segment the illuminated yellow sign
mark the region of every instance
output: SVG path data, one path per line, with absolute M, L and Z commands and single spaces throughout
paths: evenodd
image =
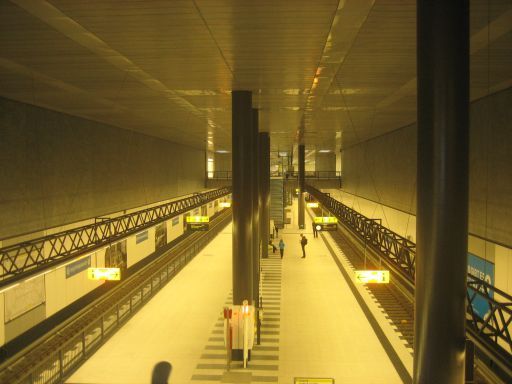
M 387 284 L 390 280 L 390 272 L 387 270 L 356 270 L 355 275 L 356 281 L 363 284 L 370 283 L 383 283 Z
M 335 382 L 333 378 L 302 378 L 304 377 L 296 378 L 298 377 L 294 378 L 294 384 L 334 384 Z
M 307 205 L 307 207 L 312 208 L 317 208 L 319 207 L 319 203 L 317 202 L 309 202 L 305 205 Z
M 331 217 L 333 216 L 329 217 L 315 217 L 314 219 L 314 223 L 320 223 L 318 224 L 327 223 L 337 223 L 338 221 L 339 220 L 335 217 Z
M 220 202 L 219 205 L 220 207 L 227 208 L 231 207 L 231 202 Z
M 121 279 L 121 275 L 120 268 L 88 268 L 88 279 L 91 280 L 119 280 Z
M 189 223 L 208 223 L 209 221 L 209 217 L 207 216 L 187 216 L 186 218 L 186 222 Z

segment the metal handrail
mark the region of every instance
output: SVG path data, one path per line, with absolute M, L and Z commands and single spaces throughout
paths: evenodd
M 327 209 L 361 238 L 365 243 L 376 251 L 386 256 L 391 264 L 393 264 L 407 281 L 414 283 L 416 248 L 415 243 L 399 235 L 385 227 L 377 221 L 370 219 L 315 188 L 306 184 L 306 191 L 313 196 Z
M 304 178 L 319 179 L 337 179 L 341 178 L 341 172 L 339 171 L 305 171 L 304 176 L 306 177 Z M 290 177 L 294 178 L 298 178 L 299 176 L 299 172 L 297 171 L 292 171 L 287 173 Z
M 98 220 L 95 223 L 1 248 L 0 253 L 0 288 L 32 274 L 36 273 L 42 268 L 47 268 L 82 254 L 91 252 L 140 231 L 164 221 L 223 196 L 231 193 L 231 186 L 192 195 L 185 198 L 134 212 L 117 217 Z
M 305 171 L 305 177 L 312 179 L 341 179 L 341 171 Z M 209 171 L 208 174 L 208 179 L 212 179 L 229 180 L 232 178 L 232 171 Z M 270 173 L 271 177 L 298 178 L 298 172 L 296 171 L 285 172 L 279 171 L 275 171 Z
M 232 171 L 211 171 L 209 172 L 208 173 L 208 179 L 212 179 L 231 180 L 232 178 Z
M 212 223 L 212 227 L 208 232 L 194 233 L 159 257 L 155 262 L 146 266 L 136 274 L 129 277 L 95 301 L 14 357 L 2 364 L 0 372 L 0 382 L 14 384 L 47 384 L 62 383 L 123 324 L 141 308 L 143 304 L 152 297 L 203 248 L 218 234 L 231 219 L 231 212 L 228 208 Z
M 466 310 L 467 318 L 466 327 L 468 336 L 498 364 L 503 371 L 512 377 L 512 296 L 502 291 L 474 275 L 468 274 L 467 285 L 467 303 Z M 410 281 L 414 287 L 416 251 L 416 244 L 386 228 L 376 221 L 366 217 L 310 185 L 306 185 L 306 191 L 316 199 L 325 208 L 338 218 L 339 222 L 381 255 L 399 271 L 401 275 Z M 483 319 L 473 309 L 473 304 L 477 298 L 487 303 L 489 310 Z

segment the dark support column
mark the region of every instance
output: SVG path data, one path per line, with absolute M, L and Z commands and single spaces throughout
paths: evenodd
M 252 110 L 252 93 L 248 91 L 232 91 L 232 189 L 233 229 L 233 305 L 241 305 L 245 298 L 251 303 L 253 299 L 252 288 L 252 219 L 253 204 L 252 199 L 252 176 L 251 172 L 252 152 L 251 142 Z
M 464 383 L 465 337 L 465 314 L 468 220 L 469 64 L 469 0 L 447 1 L 443 0 L 417 1 L 418 126 L 417 217 L 417 240 L 414 363 L 414 384 L 441 384 Z
M 259 145 L 258 141 L 259 135 L 259 111 L 256 109 L 252 109 L 252 151 L 253 157 L 252 166 L 253 170 L 252 174 L 253 178 L 252 182 L 253 196 L 253 277 L 253 298 L 256 307 L 259 307 L 259 286 L 260 252 L 259 220 L 259 199 L 260 195 L 259 190 L 259 165 L 260 161 L 259 156 Z
M 305 228 L 304 217 L 305 213 L 304 200 L 305 178 L 305 147 L 302 143 L 298 147 L 298 162 L 299 178 L 298 176 L 299 184 L 298 207 L 298 222 L 300 230 Z
M 259 139 L 260 161 L 259 176 L 260 174 L 260 181 L 259 181 L 261 201 L 260 210 L 260 236 L 262 247 L 262 258 L 268 258 L 268 248 L 270 229 L 270 218 L 269 214 L 270 204 L 270 140 L 268 132 L 259 132 Z

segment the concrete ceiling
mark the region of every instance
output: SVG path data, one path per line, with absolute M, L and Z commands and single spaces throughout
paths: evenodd
M 50 0 L 2 0 L 0 4 L 0 95 L 13 99 L 207 150 L 231 150 L 231 89 L 253 90 L 253 106 L 260 109 L 260 130 L 270 131 L 272 149 L 289 150 L 296 141 L 298 128 L 304 125 L 304 141 L 308 149 L 334 149 L 336 145 L 349 146 L 414 122 L 416 117 L 415 0 L 267 0 L 251 1 L 229 0 Z M 476 99 L 512 85 L 512 0 L 472 0 L 471 8 L 471 98 Z

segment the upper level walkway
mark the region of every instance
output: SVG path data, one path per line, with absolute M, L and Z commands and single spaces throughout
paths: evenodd
M 222 307 L 231 303 L 232 269 L 231 252 L 232 240 L 230 224 L 158 293 L 77 371 L 68 379 L 67 383 L 150 383 L 153 368 L 160 360 L 171 363 L 170 383 L 253 383 L 262 382 L 293 383 L 296 377 L 312 377 L 334 378 L 336 383 L 402 383 L 412 370 L 412 358 L 410 353 L 362 286 L 355 288 L 365 300 L 365 310 L 353 294 L 354 283 L 345 279 L 332 255 L 343 261 L 343 253 L 333 246 L 329 233 L 314 238 L 309 225 L 306 231 L 298 230 L 295 214 L 292 223 L 278 233 L 286 244 L 283 260 L 277 253 L 262 261 L 262 283 L 264 310 L 260 345 L 255 346 L 247 369 L 241 368 L 240 363 L 233 362 L 228 373 L 223 338 Z M 376 333 L 368 320 L 368 307 L 384 331 Z M 298 235 L 302 232 L 307 236 L 306 258 L 302 258 Z M 382 344 L 382 334 L 388 335 L 388 341 Z M 395 352 L 388 354 L 390 341 Z

